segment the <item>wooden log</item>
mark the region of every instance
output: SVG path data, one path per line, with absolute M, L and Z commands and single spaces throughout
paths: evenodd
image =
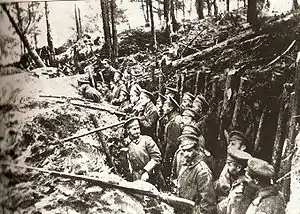
M 242 105 L 242 101 L 244 94 L 244 90 L 245 84 L 247 80 L 247 78 L 243 77 L 240 78 L 240 83 L 236 100 L 233 114 L 231 127 L 233 128 L 231 129 L 235 129 L 237 128 L 238 120 L 238 115 L 240 111 Z
M 272 164 L 275 170 L 274 180 L 275 179 L 277 179 L 279 171 L 282 154 L 283 144 L 284 146 L 283 133 L 283 118 L 285 106 L 285 101 L 287 97 L 287 86 L 290 84 L 284 84 L 284 87 L 283 92 L 280 98 L 280 104 L 279 113 L 278 117 L 276 134 L 273 149 L 272 160 Z
M 180 59 L 173 61 L 172 64 L 174 68 L 180 67 L 182 64 L 187 63 L 191 61 L 196 61 L 200 59 L 202 57 L 204 57 L 211 53 L 215 51 L 220 50 L 225 47 L 229 45 L 231 45 L 236 42 L 238 42 L 245 38 L 246 38 L 255 33 L 251 30 L 247 30 L 247 31 L 234 37 L 230 37 L 230 38 L 224 41 L 213 46 L 196 53 L 192 54 Z
M 226 69 L 225 71 L 226 75 L 226 80 L 224 94 L 223 103 L 221 108 L 220 111 L 219 117 L 220 121 L 219 128 L 219 132 L 218 139 L 221 140 L 223 134 L 224 126 L 223 128 L 224 117 L 226 113 L 227 108 L 229 99 L 228 94 L 229 88 L 230 90 L 232 75 L 229 70 L 230 69 Z
M 258 151 L 260 145 L 261 139 L 262 129 L 264 120 L 265 120 L 267 109 L 268 107 L 266 106 L 263 111 L 261 115 L 257 131 L 256 136 L 255 142 L 254 145 L 254 153 Z
M 109 150 L 107 143 L 105 141 L 104 136 L 102 132 L 103 131 L 99 131 L 98 130 L 97 135 L 101 144 L 103 150 L 106 156 L 108 164 L 112 168 L 115 173 L 117 173 L 117 169 L 112 157 Z M 90 117 L 95 127 L 95 128 L 99 128 L 99 123 L 97 119 L 94 114 L 91 114 Z

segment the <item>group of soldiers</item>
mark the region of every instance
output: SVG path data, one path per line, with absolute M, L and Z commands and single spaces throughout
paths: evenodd
M 253 145 L 243 133 L 237 130 L 231 131 L 227 144 L 227 157 L 225 165 L 221 173 L 216 179 L 213 175 L 214 167 L 214 158 L 208 150 L 207 142 L 203 133 L 203 123 L 201 119 L 209 113 L 209 105 L 204 96 L 200 94 L 194 95 L 189 92 L 185 92 L 180 100 L 178 90 L 172 87 L 167 87 L 164 94 L 156 94 L 156 101 L 154 93 L 142 88 L 136 83 L 128 84 L 123 78 L 123 73 L 114 68 L 109 75 L 113 76 L 110 99 L 111 103 L 130 115 L 124 125 L 125 134 L 122 151 L 126 155 L 131 176 L 130 180 L 142 180 L 152 183 L 162 190 L 174 193 L 180 197 L 195 201 L 195 207 L 191 210 L 176 208 L 174 213 L 229 214 L 276 214 L 284 213 L 285 202 L 273 183 L 274 167 L 265 161 L 252 156 Z

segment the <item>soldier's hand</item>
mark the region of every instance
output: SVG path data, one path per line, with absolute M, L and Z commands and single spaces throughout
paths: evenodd
M 141 180 L 143 181 L 147 181 L 149 178 L 149 174 L 146 170 L 141 176 Z

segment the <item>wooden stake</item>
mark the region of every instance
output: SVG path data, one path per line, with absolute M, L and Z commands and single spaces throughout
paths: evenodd
M 267 105 L 264 109 L 260 118 L 259 125 L 257 131 L 256 137 L 254 145 L 254 152 L 257 152 L 258 149 L 260 144 L 261 135 L 263 123 L 266 115 L 267 109 Z
M 296 115 L 298 115 L 299 98 L 300 92 L 300 64 L 299 66 L 300 58 L 300 52 L 297 53 L 296 64 L 295 87 L 294 91 L 291 95 L 291 106 L 290 110 L 291 112 L 291 116 L 289 125 L 288 142 L 287 144 L 285 157 L 293 156 L 292 152 L 294 148 L 294 140 L 296 133 L 295 134 L 296 120 Z M 286 200 L 287 201 L 289 200 L 290 190 L 290 179 L 285 179 L 283 185 L 283 193 Z M 291 169 L 291 158 L 289 158 L 284 166 L 283 172 L 284 174 L 288 173 Z
M 194 93 L 195 97 L 199 92 L 201 90 L 198 88 L 200 88 L 199 84 L 200 80 L 200 77 L 201 71 L 197 71 L 196 78 L 195 89 Z
M 226 80 L 224 93 L 224 97 L 222 107 L 220 110 L 219 119 L 220 117 L 219 131 L 219 135 L 218 139 L 220 140 L 222 135 L 223 135 L 223 131 L 224 127 L 223 126 L 223 122 L 227 107 L 229 99 L 228 94 L 228 90 L 230 89 L 232 76 L 229 72 L 229 69 L 226 69 Z
M 243 99 L 245 83 L 247 79 L 248 78 L 242 77 L 240 79 L 240 83 L 237 96 L 234 109 L 232 121 L 232 129 L 234 129 L 236 128 L 238 123 L 237 124 L 238 120 L 238 115 L 240 111 L 242 103 L 242 99 Z
M 109 166 L 113 168 L 114 172 L 117 173 L 117 169 L 115 164 L 111 155 L 108 147 L 106 142 L 105 141 L 104 136 L 102 132 L 103 131 L 98 131 L 97 134 L 103 150 L 106 156 Z M 99 123 L 97 119 L 93 113 L 92 115 L 90 115 L 92 121 L 96 129 L 97 128 L 99 127 Z
M 279 171 L 281 159 L 283 146 L 284 145 L 283 134 L 283 117 L 284 113 L 285 101 L 287 97 L 287 85 L 289 84 L 284 84 L 284 87 L 282 95 L 280 99 L 280 106 L 277 125 L 276 135 L 273 148 L 272 163 L 273 167 L 274 165 L 275 172 L 274 179 L 277 180 Z

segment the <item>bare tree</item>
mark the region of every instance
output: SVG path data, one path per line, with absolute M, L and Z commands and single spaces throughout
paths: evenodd
M 257 12 L 257 0 L 248 0 L 247 16 L 247 20 L 251 25 L 255 27 L 255 25 L 256 27 L 258 23 Z
M 151 29 L 152 41 L 152 45 L 154 49 L 157 49 L 157 43 L 156 38 L 155 27 L 153 15 L 153 9 L 152 0 L 147 0 L 149 4 L 150 17 Z
M 35 50 L 30 44 L 28 40 L 24 34 L 20 31 L 17 24 L 10 13 L 10 12 L 6 6 L 6 4 L 1 4 L 1 5 L 3 9 L 7 15 L 10 21 L 16 32 L 19 36 L 24 45 L 28 51 L 28 52 L 36 64 L 37 66 L 42 67 L 46 67 L 44 63 L 39 56 Z
M 204 0 L 196 0 L 195 5 L 196 3 L 195 7 L 196 5 L 196 10 L 198 15 L 198 19 L 200 20 L 204 18 L 203 10 L 204 8 Z
M 118 53 L 118 43 L 117 38 L 116 21 L 116 16 L 115 18 L 116 12 L 116 5 L 115 0 L 111 0 L 110 2 L 111 14 L 111 18 L 112 34 L 112 58 L 111 58 L 114 63 L 118 62 L 117 61 Z
M 170 0 L 164 0 L 164 14 L 165 24 L 165 28 L 168 39 L 168 43 L 171 43 L 172 42 L 171 35 L 170 17 Z
M 55 59 L 55 52 L 53 42 L 53 36 L 52 38 L 51 28 L 49 20 L 49 11 L 50 13 L 49 9 L 48 4 L 45 0 L 45 16 L 46 20 L 47 34 L 47 41 L 49 49 L 49 64 L 51 67 L 54 63 Z
M 293 0 L 292 10 L 298 10 L 299 8 L 298 0 Z
M 226 9 L 228 13 L 230 10 L 230 0 L 226 0 Z
M 100 0 L 101 6 L 102 15 L 103 27 L 105 43 L 104 46 L 107 50 L 108 52 L 108 56 L 111 60 L 112 55 L 111 42 L 111 34 L 109 22 L 109 12 L 108 1 L 106 0 Z

